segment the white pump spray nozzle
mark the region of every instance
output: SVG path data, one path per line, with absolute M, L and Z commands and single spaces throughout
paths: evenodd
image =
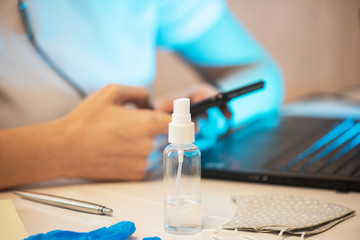
M 182 144 L 193 143 L 195 139 L 194 138 L 195 133 L 194 128 L 194 124 L 191 120 L 190 107 L 190 100 L 187 98 L 182 98 L 174 100 L 173 112 L 172 117 L 172 122 L 169 123 L 169 143 Z

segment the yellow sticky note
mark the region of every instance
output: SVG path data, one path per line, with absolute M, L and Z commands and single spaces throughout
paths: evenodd
M 11 200 L 9 199 L 3 199 L 5 200 L 0 200 L 0 239 L 13 240 L 19 240 L 27 237 L 28 236 L 24 227 L 21 221 Z

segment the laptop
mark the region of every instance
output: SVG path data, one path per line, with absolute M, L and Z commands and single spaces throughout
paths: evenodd
M 293 117 L 285 116 L 275 119 L 264 119 L 253 123 L 242 129 L 220 139 L 215 146 L 202 152 L 202 177 L 209 178 L 235 180 L 297 186 L 334 189 L 340 191 L 360 191 L 360 121 L 356 119 L 336 119 L 305 117 Z

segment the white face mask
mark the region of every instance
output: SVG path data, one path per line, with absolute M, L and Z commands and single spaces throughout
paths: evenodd
M 238 207 L 237 211 L 231 220 L 227 223 L 223 225 L 224 229 L 240 230 L 264 232 L 280 232 L 281 235 L 285 232 L 293 234 L 306 235 L 316 234 L 325 231 L 338 223 L 347 219 L 355 215 L 355 211 L 339 205 L 309 198 L 300 196 L 292 196 L 276 194 L 272 195 L 233 196 L 233 200 Z

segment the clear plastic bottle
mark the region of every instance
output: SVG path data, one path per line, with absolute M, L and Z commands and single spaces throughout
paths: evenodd
M 191 121 L 191 117 L 189 111 L 189 99 L 183 98 L 174 101 L 174 110 L 172 122 L 169 125 L 169 141 L 171 144 L 166 147 L 164 151 L 164 166 L 163 170 L 164 176 L 164 191 L 165 197 L 164 201 L 165 209 L 165 231 L 174 234 L 192 234 L 201 230 L 201 154 L 199 149 L 193 144 L 194 140 L 194 125 Z

